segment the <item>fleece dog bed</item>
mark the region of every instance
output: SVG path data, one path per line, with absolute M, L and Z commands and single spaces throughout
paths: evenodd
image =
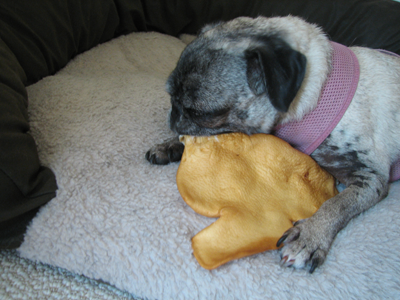
M 93 279 L 100 279 L 137 296 L 149 299 L 394 299 L 400 298 L 400 242 L 399 238 L 400 182 L 391 184 L 389 196 L 385 200 L 355 219 L 337 236 L 326 262 L 312 274 L 279 266 L 279 255 L 277 251 L 270 251 L 231 262 L 211 271 L 201 268 L 192 254 L 191 239 L 196 233 L 216 220 L 197 215 L 184 203 L 177 190 L 175 178 L 178 165 L 152 166 L 145 159 L 145 152 L 154 144 L 171 135 L 166 123 L 170 100 L 164 89 L 165 79 L 173 68 L 185 44 L 178 39 L 157 33 L 134 33 L 101 45 L 77 57 L 58 73 L 28 87 L 31 133 L 37 144 L 40 161 L 55 172 L 58 185 L 57 196 L 41 209 L 29 227 L 19 251 L 23 257 L 61 267 Z

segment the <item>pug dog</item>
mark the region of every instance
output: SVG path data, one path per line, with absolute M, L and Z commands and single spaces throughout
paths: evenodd
M 302 120 L 317 108 L 321 93 L 332 69 L 333 45 L 319 27 L 294 16 L 269 18 L 261 17 L 255 18 L 241 17 L 230 21 L 205 26 L 197 38 L 186 47 L 167 81 L 166 88 L 171 97 L 171 107 L 169 119 L 170 128 L 176 133 L 177 137 L 155 146 L 146 153 L 147 160 L 154 164 L 165 164 L 180 160 L 184 147 L 179 141 L 178 135 L 204 136 L 232 132 L 241 132 L 249 135 L 257 133 L 273 134 L 277 127 Z M 400 157 L 400 58 L 376 50 L 360 47 L 349 47 L 359 62 L 359 78 L 352 100 L 336 126 L 310 155 L 318 164 L 329 172 L 346 187 L 342 192 L 325 202 L 312 217 L 298 222 L 282 236 L 278 243 L 281 248 L 281 265 L 304 268 L 311 273 L 324 262 L 337 233 L 353 218 L 376 204 L 387 196 L 391 167 Z

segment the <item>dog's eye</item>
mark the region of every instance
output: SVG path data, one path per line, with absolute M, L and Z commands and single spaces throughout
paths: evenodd
M 192 117 L 197 117 L 202 116 L 205 114 L 195 109 L 189 108 L 185 108 L 184 111 L 186 111 L 188 114 L 189 115 Z
M 190 119 L 192 117 L 191 114 L 186 110 L 188 109 L 183 108 L 182 111 L 183 116 L 188 119 Z
M 191 118 L 201 119 L 205 120 L 207 119 L 211 119 L 217 117 L 221 117 L 227 115 L 229 112 L 229 108 L 210 109 L 209 111 L 205 110 L 201 110 L 189 108 L 186 108 L 185 110 Z

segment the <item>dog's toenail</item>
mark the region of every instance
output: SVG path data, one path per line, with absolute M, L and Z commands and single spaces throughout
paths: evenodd
M 287 255 L 283 257 L 280 263 L 281 267 L 282 266 L 286 263 L 288 259 L 288 255 Z
M 284 242 L 288 235 L 283 235 L 278 241 L 276 245 L 278 247 L 280 247 L 283 242 Z

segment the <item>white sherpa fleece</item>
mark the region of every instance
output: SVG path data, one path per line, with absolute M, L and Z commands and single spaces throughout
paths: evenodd
M 180 40 L 156 33 L 135 33 L 101 45 L 79 56 L 60 72 L 29 87 L 31 131 L 37 142 L 41 161 L 55 171 L 59 187 L 57 197 L 44 207 L 33 221 L 19 250 L 23 257 L 61 267 L 95 279 L 101 279 L 137 296 L 152 299 L 400 299 L 400 183 L 393 183 L 387 199 L 352 221 L 337 237 L 325 263 L 311 275 L 303 271 L 280 268 L 278 251 L 267 252 L 231 262 L 213 271 L 202 269 L 192 255 L 191 237 L 215 220 L 196 215 L 181 199 L 176 186 L 175 177 L 178 165 L 152 166 L 144 158 L 145 152 L 154 144 L 171 135 L 166 124 L 170 98 L 164 91 L 164 82 L 174 66 L 184 45 Z

